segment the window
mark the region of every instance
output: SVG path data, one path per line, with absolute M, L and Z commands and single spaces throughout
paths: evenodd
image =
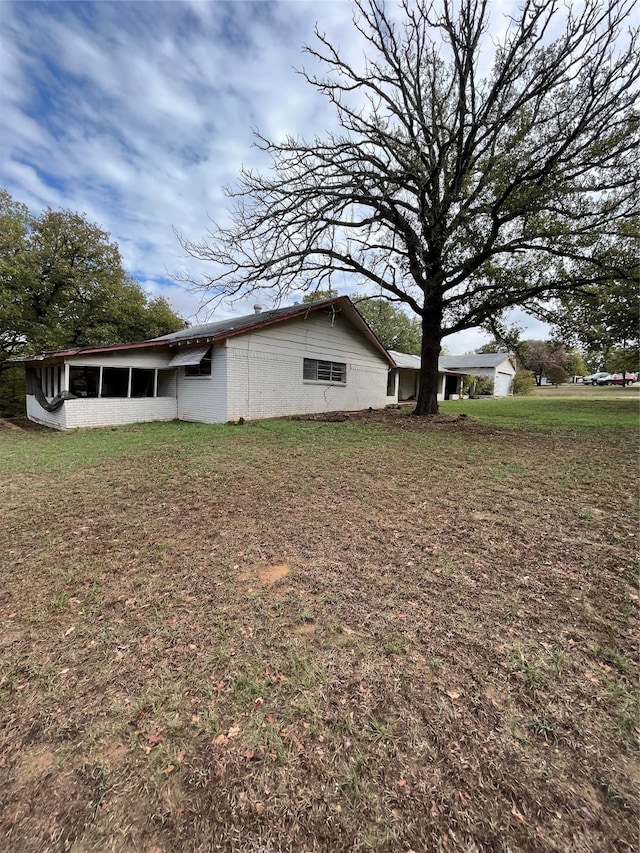
M 113 367 L 104 367 L 103 371 L 101 393 L 101 397 L 128 397 L 129 385 L 129 368 Z
M 303 379 L 306 381 L 314 381 L 332 383 L 346 383 L 346 364 L 305 358 L 303 365 Z
M 389 370 L 387 378 L 387 385 L 386 396 L 395 396 L 395 384 L 396 372 L 393 370 Z
M 212 350 L 211 346 L 203 356 L 198 364 L 190 365 L 185 365 L 185 376 L 187 377 L 210 376 L 212 371 Z
M 131 397 L 137 398 L 150 397 L 154 397 L 155 369 L 132 368 Z
M 94 398 L 98 397 L 99 376 L 100 372 L 99 367 L 71 367 L 69 373 L 70 392 L 75 396 L 80 397 L 90 397 Z

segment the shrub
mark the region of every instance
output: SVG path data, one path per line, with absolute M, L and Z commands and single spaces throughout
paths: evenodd
M 480 376 L 471 374 L 464 377 L 462 388 L 462 393 L 467 394 L 471 398 L 482 396 L 491 396 L 493 393 L 493 382 L 489 377 L 480 375 Z
M 554 385 L 556 386 L 567 382 L 569 374 L 564 367 L 557 365 L 548 368 L 546 372 L 548 380 Z
M 520 370 L 515 373 L 513 384 L 513 394 L 519 396 L 525 396 L 532 393 L 536 386 L 535 379 L 533 372 L 528 370 Z

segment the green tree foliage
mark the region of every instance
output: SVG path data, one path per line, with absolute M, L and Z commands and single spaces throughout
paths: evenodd
M 544 377 L 549 376 L 549 371 L 556 369 L 562 369 L 566 375 L 565 367 L 569 356 L 562 344 L 550 341 L 529 340 L 522 342 L 519 348 L 519 352 L 524 368 L 532 372 L 537 385 L 541 385 Z
M 117 245 L 109 240 L 109 235 L 77 213 L 49 209 L 34 217 L 23 204 L 16 202 L 4 191 L 0 191 L 0 362 L 18 352 L 47 350 L 73 346 L 95 345 L 142 339 L 184 328 L 186 322 L 173 312 L 163 298 L 150 298 L 124 270 Z
M 386 349 L 416 355 L 420 355 L 421 345 L 421 326 L 417 318 L 411 317 L 401 308 L 385 299 L 380 298 L 363 300 L 355 295 L 351 297 L 360 312 L 383 344 Z
M 69 347 L 95 345 L 144 339 L 184 328 L 186 322 L 172 311 L 164 299 L 149 297 L 137 282 L 125 273 L 117 245 L 110 241 L 108 234 L 77 213 L 48 209 L 38 216 L 32 215 L 24 204 L 16 201 L 4 190 L 0 190 L 0 382 L 7 371 L 16 369 L 7 364 L 7 359 L 21 354 Z M 6 398 L 16 396 L 6 389 L 15 385 L 14 375 L 0 394 L 10 409 Z
M 614 347 L 608 350 L 604 363 L 604 369 L 611 373 L 638 373 L 640 369 L 640 361 L 637 347 L 629 346 L 623 347 Z
M 519 370 L 515 373 L 512 389 L 514 396 L 526 396 L 532 394 L 536 386 L 535 378 L 532 372 L 528 370 Z
M 605 367 L 612 372 L 637 369 L 640 353 L 640 303 L 638 287 L 640 280 L 640 221 L 637 215 L 618 224 L 615 238 L 609 246 L 609 271 L 597 281 L 588 280 L 577 290 L 563 294 L 550 303 L 534 307 L 534 312 L 552 325 L 558 338 L 571 345 L 577 345 L 585 352 L 590 369 L 597 370 Z
M 582 354 L 579 350 L 573 349 L 567 353 L 567 359 L 565 365 L 565 367 L 569 376 L 584 376 L 587 372 L 587 368 Z
M 511 306 L 548 298 L 605 277 L 613 238 L 629 243 L 617 226 L 638 209 L 638 85 L 640 65 L 637 30 L 630 31 L 634 0 L 587 0 L 579 5 L 532 0 L 500 18 L 499 5 L 469 0 L 402 0 L 397 15 L 381 0 L 355 0 L 354 26 L 365 41 L 364 65 L 354 65 L 318 26 L 315 45 L 305 50 L 325 72 L 323 77 L 303 72 L 310 85 L 333 104 L 341 130 L 307 141 L 296 135 L 274 141 L 258 134 L 257 145 L 271 157 L 272 170 L 264 175 L 245 168 L 236 187 L 227 190 L 233 201 L 231 225 L 214 228 L 205 241 L 182 240 L 183 247 L 195 257 L 213 262 L 215 272 L 200 282 L 206 294 L 221 298 L 267 289 L 282 298 L 295 291 L 325 287 L 351 274 L 358 283 L 384 291 L 420 317 L 422 370 L 416 414 L 437 413 L 438 359 L 445 336 L 478 326 Z
M 569 374 L 565 368 L 559 365 L 552 365 L 547 369 L 546 374 L 548 380 L 555 386 L 566 383 L 569 377 Z

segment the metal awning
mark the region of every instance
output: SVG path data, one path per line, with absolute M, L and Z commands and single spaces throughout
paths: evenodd
M 168 367 L 175 367 L 192 365 L 196 365 L 200 363 L 202 359 L 210 349 L 210 345 L 206 345 L 204 346 L 196 347 L 176 353 L 169 363 Z

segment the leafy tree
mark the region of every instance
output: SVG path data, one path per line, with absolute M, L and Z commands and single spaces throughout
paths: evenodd
M 403 309 L 383 298 L 378 298 L 367 300 L 358 299 L 356 295 L 352 297 L 358 309 L 385 347 L 390 350 L 416 355 L 420 355 L 421 345 L 421 331 L 420 322 L 414 317 L 410 317 Z
M 604 364 L 606 370 L 611 373 L 626 373 L 630 372 L 637 373 L 640 366 L 640 361 L 638 354 L 637 347 L 616 347 L 608 350 Z
M 549 381 L 556 386 L 566 383 L 569 377 L 567 370 L 563 367 L 559 365 L 552 365 L 547 370 L 546 374 Z
M 38 216 L 32 215 L 24 204 L 17 202 L 4 190 L 0 190 L 0 376 L 12 369 L 6 360 L 21 353 L 143 339 L 184 328 L 186 322 L 173 312 L 163 298 L 150 299 L 137 282 L 125 273 L 117 245 L 110 241 L 108 234 L 77 213 L 48 209 Z M 12 397 L 6 386 L 0 393 L 0 398 Z
M 520 348 L 520 352 L 524 367 L 533 373 L 537 385 L 541 385 L 543 377 L 548 376 L 549 371 L 560 368 L 564 370 L 568 357 L 564 347 L 560 344 L 548 341 L 531 340 L 523 342 Z
M 403 0 L 397 22 L 382 0 L 355 0 L 354 26 L 365 41 L 368 56 L 358 68 L 317 28 L 315 46 L 304 48 L 327 71 L 324 77 L 302 71 L 309 84 L 333 103 L 341 130 L 310 141 L 292 136 L 276 141 L 257 134 L 257 144 L 274 163 L 268 174 L 242 169 L 237 186 L 226 191 L 233 201 L 231 225 L 214 228 L 201 243 L 180 237 L 183 246 L 192 256 L 214 262 L 214 272 L 199 282 L 208 298 L 241 297 L 265 288 L 282 298 L 294 291 L 324 287 L 349 275 L 403 303 L 420 318 L 422 371 L 416 414 L 437 413 L 437 363 L 443 337 L 479 325 L 508 308 L 604 279 L 610 260 L 610 245 L 618 227 L 637 207 L 638 117 L 636 103 L 640 64 L 637 30 L 626 32 L 634 7 L 633 0 L 560 6 L 551 0 L 529 0 L 511 17 L 490 21 L 490 3 L 476 0 Z
M 565 367 L 570 376 L 584 376 L 587 372 L 587 370 L 582 353 L 575 349 L 568 352 Z
M 16 202 L 4 190 L 0 193 L 0 361 L 24 349 L 43 350 L 72 346 L 97 345 L 116 341 L 137 340 L 184 328 L 186 322 L 173 312 L 163 298 L 151 299 L 124 270 L 117 245 L 109 240 L 109 235 L 77 213 L 47 209 L 39 216 L 32 216 L 23 204 Z
M 473 354 L 491 354 L 502 351 L 506 350 L 504 343 L 499 341 L 494 340 L 481 345 L 476 349 Z
M 636 215 L 628 220 L 617 223 L 616 237 L 609 246 L 610 264 L 607 276 L 599 281 L 586 283 L 574 292 L 563 294 L 549 304 L 538 307 L 538 315 L 555 326 L 560 338 L 566 342 L 577 343 L 590 350 L 604 350 L 637 342 L 640 334 L 640 303 L 638 289 L 640 278 L 640 218 Z

